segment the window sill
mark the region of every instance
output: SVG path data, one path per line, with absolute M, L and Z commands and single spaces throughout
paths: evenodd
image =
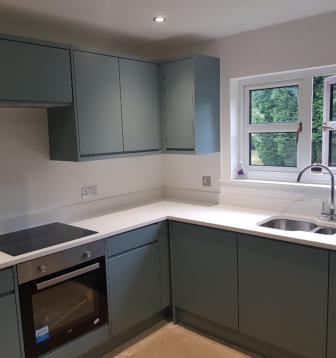
M 326 183 L 314 183 L 302 181 L 302 182 L 277 181 L 271 180 L 243 179 L 220 180 L 221 186 L 225 186 L 242 187 L 254 189 L 275 190 L 294 192 L 298 193 L 299 192 L 317 191 L 321 191 L 330 190 L 329 176 L 325 182 Z

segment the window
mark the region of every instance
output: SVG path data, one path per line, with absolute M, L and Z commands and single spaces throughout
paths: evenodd
M 336 65 L 323 67 L 231 80 L 231 115 L 237 122 L 233 122 L 233 136 L 239 134 L 239 148 L 235 149 L 237 142 L 233 137 L 231 142 L 233 163 L 232 168 L 233 178 L 238 164 L 242 160 L 247 170 L 249 179 L 255 179 L 285 181 L 295 181 L 299 172 L 305 167 L 312 163 L 323 163 L 329 166 L 336 173 Z M 318 171 L 310 173 L 310 182 L 328 182 L 328 178 Z
M 324 89 L 323 112 L 322 135 L 323 142 L 322 147 L 322 163 L 330 167 L 336 167 L 336 76 L 324 78 Z

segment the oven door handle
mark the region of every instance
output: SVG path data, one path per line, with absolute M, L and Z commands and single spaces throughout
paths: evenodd
M 45 281 L 36 284 L 36 287 L 37 291 L 50 287 L 62 282 L 89 272 L 96 270 L 100 268 L 100 263 L 97 263 L 90 265 L 74 271 L 65 274 Z

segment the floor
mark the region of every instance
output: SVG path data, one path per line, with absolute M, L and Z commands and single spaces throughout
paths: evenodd
M 118 348 L 118 350 L 109 353 L 102 358 L 188 358 L 255 358 L 256 356 L 248 355 L 208 338 L 193 331 L 185 328 L 179 325 L 174 325 L 171 323 L 161 323 L 161 326 L 154 329 L 143 336 L 137 338 L 123 347 Z

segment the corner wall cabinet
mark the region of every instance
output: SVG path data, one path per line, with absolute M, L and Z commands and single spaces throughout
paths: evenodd
M 147 152 L 160 152 L 159 81 L 158 65 L 154 63 L 115 57 L 108 54 L 88 52 L 84 50 L 74 49 L 73 56 L 74 106 L 63 108 L 52 108 L 48 110 L 50 149 L 51 159 L 58 160 L 80 161 L 101 159 Z
M 31 106 L 56 105 L 68 104 L 73 102 L 72 93 L 71 73 L 70 60 L 70 47 L 63 47 L 55 44 L 51 45 L 25 42 L 13 37 L 3 38 L 0 37 L 0 101 L 8 105 L 13 104 L 23 105 L 25 103 Z
M 181 152 L 200 154 L 216 152 L 220 150 L 219 114 L 220 102 L 220 66 L 219 59 L 214 57 L 199 55 L 193 55 L 191 58 L 179 59 L 160 64 L 161 102 L 164 133 L 163 137 L 164 143 L 164 148 L 166 152 L 176 153 Z

